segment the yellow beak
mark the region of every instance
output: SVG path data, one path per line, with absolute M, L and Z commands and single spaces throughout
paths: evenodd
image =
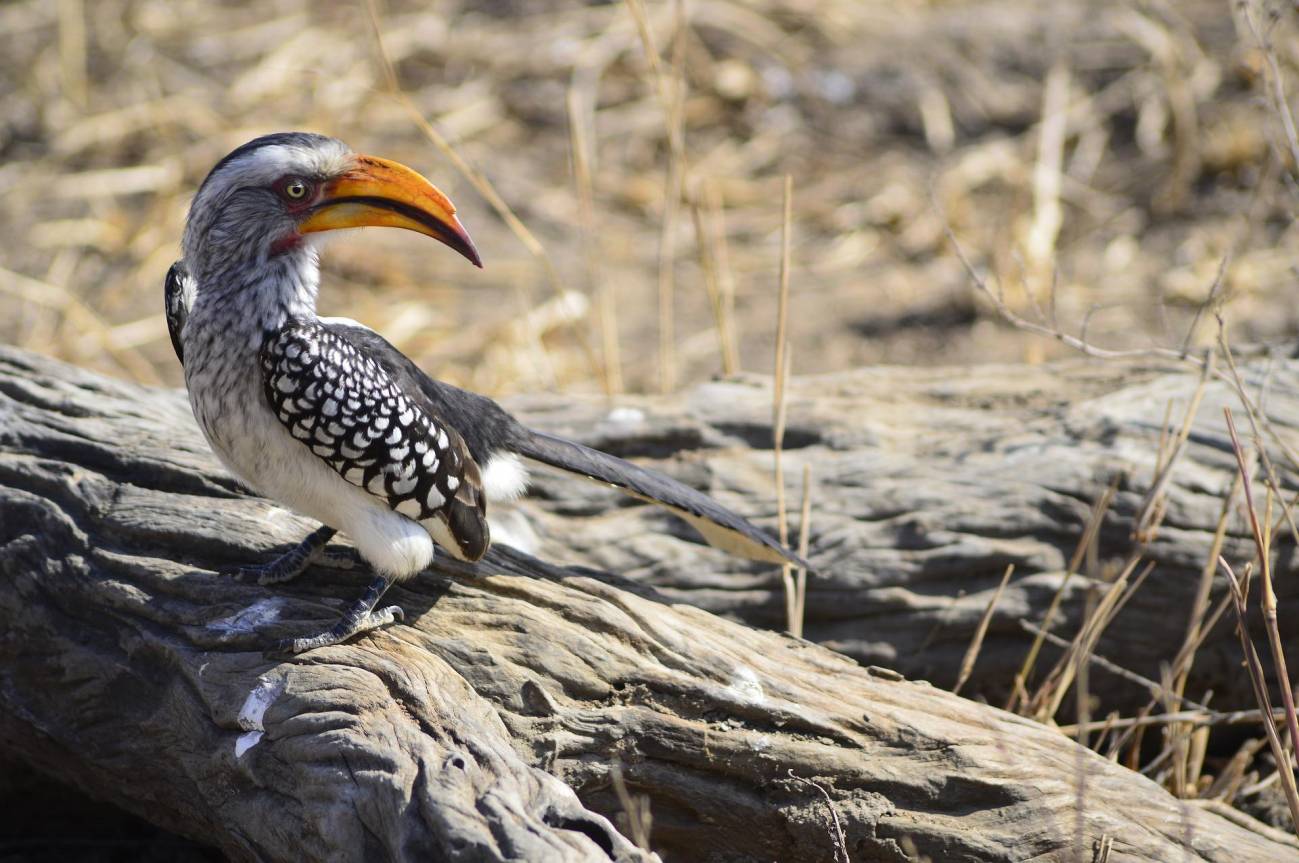
M 482 267 L 481 259 L 468 234 L 455 215 L 455 208 L 446 196 L 417 172 L 399 163 L 371 156 L 357 155 L 354 168 L 325 185 L 321 202 L 313 207 L 306 219 L 299 224 L 299 232 L 304 233 L 370 226 L 405 228 L 436 239 L 460 253 L 476 266 Z

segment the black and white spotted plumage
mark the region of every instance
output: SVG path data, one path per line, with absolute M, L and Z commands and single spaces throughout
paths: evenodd
M 439 533 L 437 521 L 446 528 L 455 546 L 447 550 L 464 559 L 477 560 L 488 550 L 490 538 L 480 471 L 458 431 L 431 411 L 418 392 L 406 392 L 370 354 L 347 338 L 347 328 L 330 329 L 318 320 L 291 319 L 264 341 L 260 357 L 266 399 L 289 433 L 349 483 L 386 502 L 389 508 Z
M 573 441 L 526 427 L 494 401 L 432 378 L 378 333 L 353 323 L 329 323 L 326 329 L 345 339 L 382 368 L 401 391 L 415 398 L 431 415 L 452 418 L 474 460 L 484 466 L 503 456 L 520 457 L 545 464 L 619 489 L 639 499 L 665 507 L 695 527 L 710 544 L 751 559 L 775 563 L 790 563 L 809 568 L 806 562 L 756 526 L 703 493 L 665 475 Z
M 184 257 L 166 275 L 164 298 L 169 334 L 182 365 L 195 418 L 217 458 L 256 492 L 326 526 L 275 564 L 256 570 L 264 584 L 299 574 L 336 531 L 348 537 L 375 574 L 369 589 L 326 631 L 287 643 L 294 653 L 336 643 L 397 618 L 401 610 L 376 606 L 389 586 L 420 573 L 434 560 L 435 545 L 462 559 L 478 560 L 489 548 L 488 501 L 512 498 L 526 486 L 525 458 L 608 484 L 665 507 L 694 525 L 709 543 L 750 559 L 807 566 L 801 558 L 746 520 L 700 492 L 656 472 L 559 437 L 526 428 L 493 401 L 432 379 L 378 334 L 354 322 L 317 317 L 319 232 L 370 225 L 410 228 L 445 243 L 477 265 L 480 261 L 450 202 L 426 180 L 407 167 L 355 153 L 336 139 L 304 133 L 278 133 L 250 141 L 221 160 L 200 186 L 191 207 L 182 244 Z

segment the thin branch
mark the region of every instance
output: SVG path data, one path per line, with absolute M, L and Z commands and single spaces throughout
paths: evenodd
M 817 782 L 797 776 L 791 768 L 786 772 L 790 778 L 799 783 L 809 785 L 817 789 L 823 797 L 830 812 L 834 828 L 835 852 L 835 859 L 844 863 L 850 863 L 850 858 L 847 851 L 847 843 L 841 822 L 832 800 L 825 788 Z
M 1093 652 L 1088 655 L 1088 662 L 1141 686 L 1149 691 L 1157 698 L 1167 695 L 1179 702 L 1201 711 L 1212 712 L 1211 707 L 1169 691 L 1168 688 L 1144 676 L 1116 664 L 1102 656 Z M 1040 636 L 1053 645 L 1065 649 L 1071 648 L 1073 643 L 1052 633 L 1047 632 L 1025 620 L 1019 620 L 1020 626 L 1028 633 Z
M 1256 700 L 1265 715 L 1270 717 L 1274 712 L 1270 699 L 1260 659 L 1248 634 L 1247 624 L 1246 593 L 1241 581 L 1224 558 L 1219 556 L 1219 565 L 1227 576 L 1237 614 L 1237 630 L 1246 661 L 1246 665 Z M 1299 835 L 1299 792 L 1296 787 L 1291 759 L 1283 744 L 1274 722 L 1263 722 L 1263 726 L 1278 769 L 1295 831 Z
M 976 661 L 996 607 L 1014 571 L 1014 565 L 1010 564 L 1006 568 L 999 584 L 985 609 L 961 663 L 956 682 L 951 692 L 958 694 L 971 673 Z
M 1266 716 L 1259 708 L 1235 711 L 1223 712 L 1207 710 L 1183 710 L 1169 713 L 1092 721 L 1086 724 L 1085 730 L 1093 731 L 1105 728 L 1132 728 L 1187 723 L 1202 727 L 1257 724 L 1266 721 Z M 1057 730 L 1068 736 L 1072 736 L 1085 726 L 1076 723 L 1059 726 Z M 1279 707 L 1272 712 L 1272 721 L 1283 721 L 1283 711 Z
M 1113 350 L 1096 347 L 1083 338 L 1075 337 L 1060 330 L 1030 321 L 1018 315 L 1005 303 L 1004 298 L 992 290 L 967 257 L 949 224 L 944 219 L 944 232 L 965 271 L 979 292 L 990 302 L 1001 317 L 1016 328 L 1055 340 L 1088 356 L 1105 359 L 1157 358 L 1188 363 L 1198 367 L 1202 367 L 1205 361 L 1193 356 L 1188 356 L 1177 350 L 1156 347 L 1120 350 Z

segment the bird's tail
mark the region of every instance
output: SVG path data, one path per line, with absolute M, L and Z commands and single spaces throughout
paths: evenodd
M 692 525 L 711 545 L 733 554 L 753 560 L 781 564 L 787 563 L 812 571 L 806 561 L 763 531 L 702 493 L 664 475 L 564 438 L 520 427 L 514 448 L 524 457 L 616 487 L 631 495 L 666 508 Z

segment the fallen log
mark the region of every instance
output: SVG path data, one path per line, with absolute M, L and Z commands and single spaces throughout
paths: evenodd
M 955 368 L 879 368 L 790 380 L 784 462 L 792 537 L 797 535 L 801 472 L 806 464 L 813 476 L 810 558 L 823 572 L 809 583 L 803 635 L 857 659 L 951 688 L 979 622 L 1008 564 L 1016 572 L 998 603 L 965 692 L 1002 704 L 1032 642 L 1022 623 L 1039 624 L 1056 591 L 1065 588 L 1054 632 L 1071 640 L 1078 631 L 1092 592 L 1113 577 L 1129 553 L 1160 462 L 1192 403 L 1201 375 L 1191 363 L 1077 360 L 1046 365 Z M 625 456 L 649 459 L 769 529 L 775 526 L 770 380 L 754 376 L 711 383 L 669 398 L 622 399 L 614 412 L 600 399 L 533 397 L 513 405 L 538 426 Z M 624 574 L 670 598 L 763 628 L 785 629 L 784 591 L 778 571 L 746 564 L 696 544 L 689 530 L 653 508 L 622 506 L 615 493 L 542 475 L 525 503 L 539 556 Z M 1183 643 L 1216 528 L 1237 470 L 1222 410 L 1230 406 L 1251 448 L 1248 418 L 1228 374 L 1208 379 L 1187 440 L 1163 486 L 1163 519 L 1141 560 L 1155 565 L 1148 579 L 1105 632 L 1095 653 L 1157 682 Z M 1241 365 L 1240 376 L 1269 419 L 1265 433 L 1282 485 L 1290 495 L 1299 487 L 1299 361 L 1260 357 Z M 1206 636 L 1190 672 L 1186 694 L 1197 699 L 1210 691 L 1219 710 L 1256 707 L 1229 612 Z M 1299 655 L 1299 618 L 1283 612 L 1299 604 L 1293 537 L 1285 530 L 1276 539 L 1282 632 L 1290 656 Z M 1089 685 L 1105 709 L 1130 712 L 1151 702 L 1150 690 L 1098 665 Z M 1072 580 L 1065 577 L 1094 507 L 1113 482 L 1116 494 L 1103 515 L 1092 561 Z M 1248 523 L 1238 505 L 1229 512 L 1223 555 L 1240 566 L 1255 555 Z M 1215 574 L 1210 601 L 1226 594 L 1226 580 Z M 1048 667 L 1061 654 L 1049 645 L 1038 669 Z M 1253 620 L 1255 643 L 1266 643 L 1261 620 Z M 1266 495 L 1260 480 L 1255 494 L 1261 508 Z
M 293 543 L 313 526 L 239 490 L 208 453 L 181 394 L 119 383 L 27 353 L 0 351 L 0 750 L 173 830 L 214 844 L 234 859 L 646 860 L 629 835 L 676 860 L 959 860 L 1092 859 L 1103 845 L 1115 860 L 1299 861 L 1299 847 L 1182 801 L 1044 726 L 854 662 L 814 644 L 718 618 L 661 589 L 586 569 L 562 568 L 502 545 L 476 567 L 445 561 L 393 593 L 407 620 L 343 645 L 289 659 L 264 655 L 265 636 L 295 635 L 332 616 L 364 577 L 349 554 L 274 590 L 250 585 L 217 571 Z M 648 542 L 704 581 L 717 560 L 694 542 L 621 535 L 629 523 L 611 517 L 613 547 L 648 555 Z M 836 518 L 826 513 L 817 532 L 818 562 L 833 579 L 851 555 L 834 544 Z M 580 499 L 547 479 L 551 518 Z M 591 548 L 599 496 L 572 532 Z M 725 458 L 760 475 L 760 463 L 734 451 Z

